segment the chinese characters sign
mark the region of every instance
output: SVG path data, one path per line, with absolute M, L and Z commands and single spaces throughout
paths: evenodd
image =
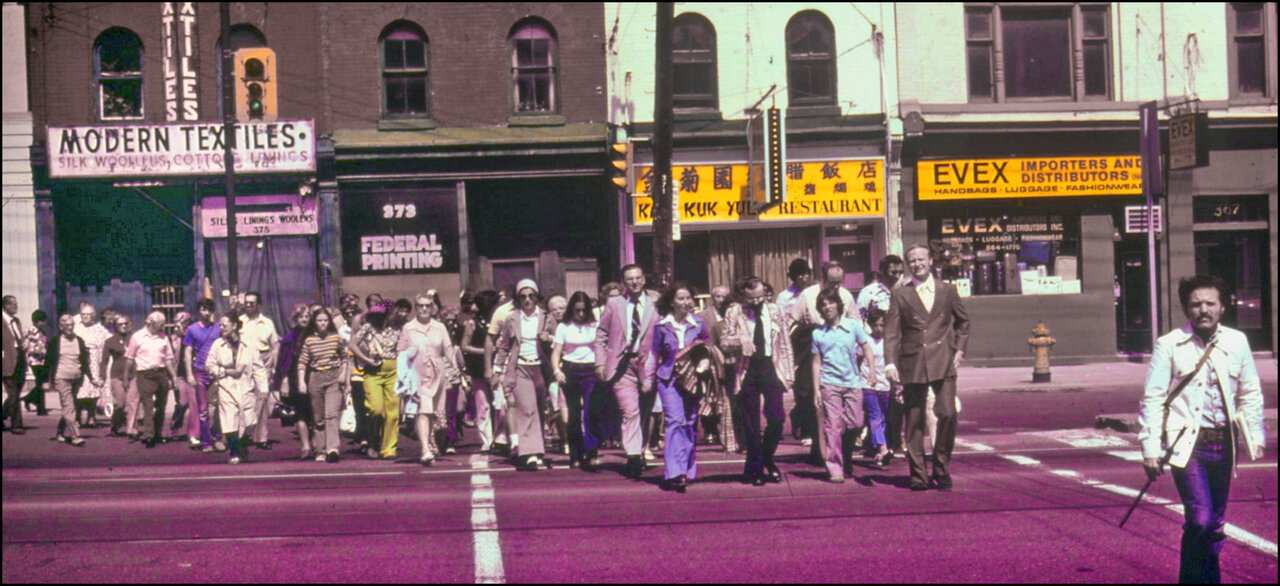
M 1142 195 L 1142 178 L 1141 157 L 1136 155 L 1113 156 L 947 160 L 920 161 L 917 165 L 918 200 L 959 200 L 1043 197 Z
M 788 161 L 785 170 L 787 202 L 761 211 L 767 205 L 763 179 L 763 169 L 757 166 L 755 192 L 748 187 L 748 166 L 744 164 L 672 164 L 672 183 L 679 202 L 679 223 L 735 222 L 748 219 L 773 220 L 884 216 L 884 159 L 845 159 L 820 161 Z M 654 184 L 651 165 L 636 166 L 637 195 L 633 200 L 633 218 L 636 225 L 651 225 L 653 209 L 652 194 Z
M 224 131 L 222 123 L 196 123 L 116 126 L 48 127 L 49 174 L 51 178 L 214 175 L 223 173 Z M 236 173 L 271 173 L 314 172 L 316 144 L 313 124 L 309 119 L 258 124 L 236 124 L 234 128 L 236 149 L 232 152 Z

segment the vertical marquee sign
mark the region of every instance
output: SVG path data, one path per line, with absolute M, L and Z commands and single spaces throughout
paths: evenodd
M 199 45 L 195 2 L 163 2 L 162 7 L 162 56 L 165 114 L 167 122 L 196 121 L 200 119 L 198 93 L 199 68 L 198 53 Z

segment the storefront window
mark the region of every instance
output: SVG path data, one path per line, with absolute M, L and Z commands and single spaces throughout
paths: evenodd
M 934 267 L 941 278 L 957 285 L 962 296 L 979 295 L 1020 294 L 1024 295 L 1080 293 L 1080 216 L 1054 215 L 1007 215 L 954 214 L 929 217 L 929 244 L 934 256 Z

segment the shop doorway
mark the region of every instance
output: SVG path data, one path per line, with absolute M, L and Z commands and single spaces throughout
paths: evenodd
M 1271 306 L 1272 300 L 1268 232 L 1264 230 L 1195 231 L 1195 257 L 1197 274 L 1211 274 L 1222 278 L 1233 291 L 1232 299 L 1226 300 L 1222 323 L 1245 333 L 1253 350 L 1258 351 L 1271 350 Z

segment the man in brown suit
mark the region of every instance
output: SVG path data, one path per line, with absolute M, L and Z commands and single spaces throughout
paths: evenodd
M 914 244 L 907 249 L 906 261 L 911 281 L 892 290 L 889 313 L 886 319 L 885 347 L 886 375 L 891 381 L 903 384 L 906 419 L 911 491 L 924 491 L 930 486 L 947 492 L 953 487 L 949 467 L 956 431 L 956 371 L 967 346 L 969 319 L 955 286 L 933 278 L 931 253 L 926 245 Z M 937 395 L 934 410 L 939 420 L 933 448 L 933 471 L 927 485 L 923 447 L 926 402 L 930 388 Z
M 6 294 L 3 298 L 3 348 L 2 352 L 3 372 L 3 385 L 6 396 L 4 403 L 4 417 L 11 422 L 11 430 L 16 434 L 23 434 L 24 430 L 21 405 L 19 401 L 22 388 L 26 378 L 26 364 L 22 346 L 23 332 L 17 317 L 18 305 L 16 298 Z

